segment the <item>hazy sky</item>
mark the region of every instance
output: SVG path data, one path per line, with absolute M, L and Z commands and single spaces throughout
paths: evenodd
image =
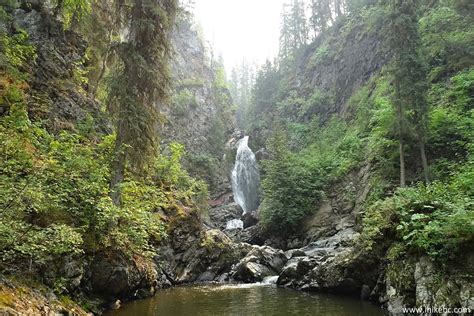
M 283 4 L 286 0 L 195 0 L 195 10 L 196 20 L 202 25 L 206 38 L 213 46 L 217 54 L 222 53 L 225 63 L 226 70 L 229 75 L 232 67 L 236 64 L 240 64 L 245 57 L 250 63 L 254 60 L 262 64 L 268 57 L 272 58 L 278 54 L 278 43 L 280 23 L 280 17 Z

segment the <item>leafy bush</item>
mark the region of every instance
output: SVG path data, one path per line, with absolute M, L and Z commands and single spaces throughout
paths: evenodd
M 343 175 L 359 161 L 360 147 L 361 143 L 354 129 L 350 130 L 343 122 L 334 120 L 325 128 L 315 127 L 309 135 L 312 139 L 311 146 L 296 153 L 290 152 L 286 135 L 281 131 L 277 132 L 268 144 L 270 159 L 263 162 L 264 177 L 262 182 L 263 196 L 262 206 L 260 211 L 263 224 L 268 230 L 288 234 L 295 233 L 304 218 L 313 213 L 317 208 L 319 203 L 324 196 L 324 191 L 333 183 Z
M 29 117 L 25 100 L 28 86 L 24 81 L 26 74 L 22 67 L 28 56 L 33 57 L 34 51 L 26 43 L 25 33 L 19 33 L 15 38 L 2 37 L 2 42 L 9 46 L 1 46 L 0 57 L 2 62 L 1 69 L 9 80 L 0 81 L 0 106 L 8 105 L 8 111 L 0 115 L 0 270 L 40 269 L 66 255 L 77 255 L 95 253 L 99 251 L 118 251 L 130 255 L 150 255 L 155 243 L 166 236 L 164 223 L 157 211 L 174 207 L 178 204 L 195 209 L 204 208 L 207 200 L 207 187 L 203 182 L 194 180 L 181 168 L 180 161 L 184 148 L 178 144 L 170 144 L 169 153 L 161 153 L 157 158 L 154 166 L 144 177 L 131 175 L 123 185 L 123 205 L 116 208 L 109 196 L 109 176 L 115 135 L 99 135 L 90 128 L 94 124 L 94 117 L 88 116 L 76 125 L 80 134 L 64 131 L 53 135 L 39 122 L 34 122 Z M 33 97 L 28 105 L 31 109 L 37 107 Z
M 393 196 L 374 203 L 367 211 L 363 220 L 362 242 L 366 250 L 370 251 L 382 239 L 392 238 L 394 243 L 389 254 L 389 259 L 395 259 L 402 255 L 411 253 L 417 255 L 426 254 L 441 263 L 457 257 L 474 242 L 474 194 L 473 187 L 462 184 L 467 178 L 471 185 L 474 180 L 472 170 L 465 170 L 455 175 L 449 183 L 438 182 L 428 185 L 419 185 L 415 187 L 398 190 Z

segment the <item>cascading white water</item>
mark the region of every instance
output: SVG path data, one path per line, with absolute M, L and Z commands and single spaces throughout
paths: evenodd
M 255 156 L 251 149 L 248 146 L 248 141 L 249 137 L 247 136 L 238 141 L 238 146 L 235 165 L 232 171 L 232 187 L 236 203 L 240 205 L 244 213 L 256 211 L 259 205 L 259 190 L 260 178 L 257 164 Z
M 233 219 L 228 221 L 227 220 L 226 226 L 226 230 L 242 229 L 244 228 L 244 224 L 242 220 L 238 219 Z

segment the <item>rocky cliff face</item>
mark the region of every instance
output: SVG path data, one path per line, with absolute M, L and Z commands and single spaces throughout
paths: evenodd
M 86 82 L 81 80 L 81 73 L 85 68 L 84 64 L 86 56 L 87 43 L 82 36 L 72 31 L 64 30 L 61 22 L 56 20 L 47 11 L 38 11 L 32 6 L 25 3 L 23 7 L 16 9 L 12 13 L 13 21 L 4 25 L 10 34 L 15 34 L 21 29 L 25 30 L 28 35 L 30 41 L 35 47 L 37 58 L 29 62 L 26 70 L 30 75 L 27 98 L 29 115 L 34 120 L 46 120 L 48 127 L 53 131 L 59 131 L 63 129 L 75 130 L 78 123 L 93 117 L 95 121 L 94 128 L 101 131 L 110 130 L 109 124 L 100 111 L 100 106 L 87 90 Z
M 329 32 L 324 33 L 305 50 L 303 56 L 298 63 L 296 72 L 291 83 L 301 94 L 309 96 L 315 91 L 321 91 L 327 95 L 326 105 L 314 113 L 308 113 L 308 115 L 319 115 L 326 120 L 330 115 L 335 114 L 345 117 L 349 114 L 348 101 L 355 92 L 366 84 L 370 77 L 377 74 L 390 59 L 390 54 L 384 47 L 383 35 L 378 27 L 371 27 L 364 21 L 356 22 L 340 20 Z
M 231 166 L 225 156 L 229 156 L 225 144 L 235 129 L 235 120 L 231 109 L 232 101 L 225 83 L 225 74 L 222 65 L 212 59 L 203 39 L 196 30 L 191 17 L 183 15 L 179 20 L 172 39 L 174 54 L 172 65 L 173 80 L 175 88 L 170 107 L 164 110 L 166 121 L 163 131 L 163 138 L 169 141 L 176 141 L 185 145 L 188 154 L 185 160 L 186 167 L 193 175 L 203 179 L 209 184 L 213 195 L 229 187 L 229 174 Z

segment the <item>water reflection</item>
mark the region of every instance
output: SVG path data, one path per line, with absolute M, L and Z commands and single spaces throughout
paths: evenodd
M 388 315 L 385 311 L 369 303 L 353 298 L 329 295 L 311 294 L 261 284 L 245 284 L 243 285 L 209 285 L 176 287 L 171 289 L 159 291 L 155 297 L 145 300 L 128 303 L 120 310 L 106 313 L 111 316 L 154 315 L 169 315 L 173 316 L 186 315 L 250 315 L 255 316 L 282 315 L 322 315 L 339 316 L 360 315 L 369 316 Z

